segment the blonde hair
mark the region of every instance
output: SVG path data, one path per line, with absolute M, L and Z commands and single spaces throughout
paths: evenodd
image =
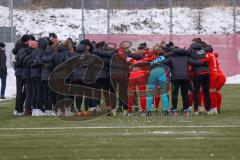
M 164 40 L 160 42 L 159 47 L 164 48 L 166 47 L 166 42 Z
M 72 42 L 68 39 L 63 42 L 64 46 L 72 52 L 73 52 L 74 48 L 73 49 Z
M 155 44 L 152 49 L 153 49 L 153 53 L 156 55 L 161 56 L 159 55 L 164 55 L 165 54 L 165 50 L 164 52 L 162 45 L 163 47 L 163 44 Z

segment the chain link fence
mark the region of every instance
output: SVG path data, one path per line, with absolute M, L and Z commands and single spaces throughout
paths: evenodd
M 196 35 L 227 34 L 240 32 L 240 1 L 238 0 L 174 0 L 127 0 L 50 0 L 13 0 L 13 9 L 36 10 L 41 10 L 49 8 L 65 8 L 82 9 L 78 16 L 80 34 L 97 34 L 101 33 L 108 34 L 161 34 L 165 35 L 167 34 Z M 9 6 L 11 0 L 0 0 L 0 6 Z

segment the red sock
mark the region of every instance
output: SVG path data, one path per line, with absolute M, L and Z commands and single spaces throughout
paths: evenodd
M 211 104 L 211 108 L 215 108 L 217 105 L 217 99 L 216 92 L 210 92 Z
M 217 98 L 217 110 L 220 111 L 221 107 L 222 99 L 222 95 L 218 92 L 216 92 Z
M 142 93 L 143 95 L 142 97 L 140 94 L 140 101 L 142 112 L 145 112 L 146 110 L 146 95 L 144 95 L 144 93 L 147 94 L 145 93 L 146 91 L 146 85 L 139 85 L 139 88 L 138 86 L 141 95 Z
M 160 99 L 160 95 L 156 95 L 154 98 L 155 102 L 155 107 L 158 108 L 159 107 Z

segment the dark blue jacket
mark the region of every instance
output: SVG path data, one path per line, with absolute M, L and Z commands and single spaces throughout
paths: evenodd
M 5 53 L 5 49 L 1 48 L 0 49 L 0 76 L 6 76 L 7 74 L 7 69 L 6 62 L 7 58 Z
M 191 51 L 191 56 L 193 59 L 200 60 L 206 58 L 206 54 L 207 54 L 206 50 L 201 47 L 201 45 L 195 42 L 193 43 L 192 43 L 190 47 Z M 208 63 L 203 64 L 205 65 L 197 65 L 193 66 L 193 72 L 196 74 L 209 73 L 210 69 L 209 71 L 209 67 Z
M 51 46 L 48 45 L 45 51 L 45 53 L 42 57 L 41 59 L 42 61 L 42 71 L 41 80 L 48 80 L 50 74 L 54 69 L 54 62 L 56 53 L 55 55 L 54 50 Z
M 45 38 L 40 38 L 38 41 L 38 48 L 34 49 L 32 53 L 31 54 L 31 62 L 30 66 L 31 70 L 31 77 L 34 78 L 34 77 L 41 78 L 42 70 L 42 63 L 41 59 L 44 54 L 45 54 L 45 50 L 48 44 L 48 40 Z
M 192 59 L 187 51 L 184 49 L 176 48 L 178 49 L 173 49 L 172 52 L 173 52 L 172 56 L 171 56 L 162 62 L 160 62 L 160 64 L 164 63 L 165 65 L 169 65 L 171 74 L 171 80 L 189 80 L 189 64 L 196 65 L 202 65 L 205 63 Z
M 87 65 L 83 66 L 81 66 L 74 71 L 72 73 L 69 77 L 69 79 L 73 82 L 81 81 L 83 78 L 87 68 Z M 87 45 L 79 44 L 76 48 L 76 54 L 75 52 L 73 56 L 77 56 L 85 54 L 89 54 L 90 52 L 87 51 L 86 46 Z
M 69 59 L 71 54 L 69 49 L 68 49 L 63 45 L 65 44 L 60 44 L 58 47 L 56 54 L 54 58 L 54 63 L 55 67 L 56 67 L 64 62 Z
M 22 72 L 21 76 L 22 74 L 22 79 L 30 79 L 31 77 L 31 71 L 30 67 L 27 63 L 27 60 L 28 62 L 31 58 L 31 54 L 34 49 L 29 47 L 25 48 L 24 49 L 23 55 L 22 53 L 21 55 L 20 53 L 19 58 L 22 64 Z
M 107 51 L 102 48 L 97 48 L 93 50 L 93 54 L 100 58 L 103 61 L 104 65 L 102 69 L 98 75 L 97 79 L 98 77 L 98 79 L 103 78 L 108 78 L 109 76 L 110 67 L 110 63 L 111 57 L 116 53 L 115 49 L 114 51 Z

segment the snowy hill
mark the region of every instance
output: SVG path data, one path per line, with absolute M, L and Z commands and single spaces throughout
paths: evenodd
M 81 24 L 82 12 L 80 9 L 75 9 L 68 8 L 64 9 L 24 10 L 14 9 L 14 24 L 17 28 L 17 34 L 20 35 L 27 33 L 31 33 L 39 36 L 46 35 L 50 32 L 56 32 L 61 39 L 72 37 L 77 39 L 82 30 Z M 145 10 L 113 10 L 110 14 L 110 21 L 111 33 L 140 34 L 169 34 L 169 9 L 149 9 Z M 201 10 L 201 28 L 200 34 L 223 34 L 232 33 L 233 27 L 233 15 L 232 17 L 233 9 L 230 7 L 212 7 Z M 173 34 L 182 34 L 187 35 L 198 34 L 198 10 L 187 8 L 173 8 Z M 103 9 L 99 9 L 97 10 L 85 10 L 84 14 L 85 16 L 85 33 L 100 34 L 107 33 L 107 11 Z M 8 26 L 8 8 L 0 6 L 0 26 Z M 240 30 L 240 20 L 238 17 L 236 23 L 239 27 Z

